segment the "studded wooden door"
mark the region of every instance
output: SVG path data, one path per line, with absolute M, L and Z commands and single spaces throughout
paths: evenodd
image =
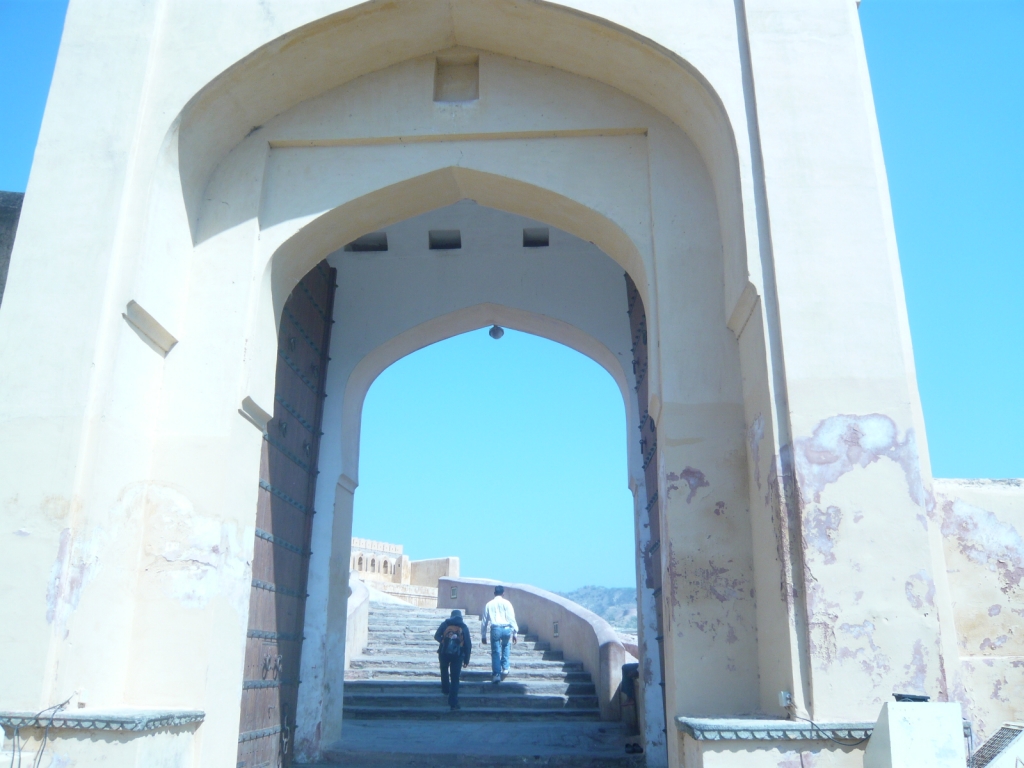
M 626 274 L 628 309 L 631 332 L 633 364 L 637 401 L 641 414 L 639 422 L 639 442 L 645 481 L 646 497 L 640 500 L 645 504 L 650 533 L 649 543 L 642 552 L 645 587 L 654 593 L 657 624 L 657 642 L 662 677 L 665 669 L 664 648 L 664 618 L 663 614 L 661 545 L 660 514 L 658 492 L 658 459 L 656 426 L 648 411 L 649 401 L 648 379 L 649 365 L 648 336 L 645 309 L 639 292 L 630 277 Z M 664 683 L 663 679 L 658 681 L 661 686 L 664 702 Z
M 322 413 L 336 274 L 324 260 L 301 280 L 286 302 L 280 324 L 273 417 L 267 428 L 262 449 L 258 502 L 237 764 L 238 768 L 276 768 L 291 764 L 312 521 Z

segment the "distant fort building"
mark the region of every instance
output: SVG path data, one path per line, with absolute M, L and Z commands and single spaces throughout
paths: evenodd
M 435 607 L 437 603 L 437 584 L 440 577 L 459 577 L 459 557 L 450 557 L 412 561 L 403 552 L 403 545 L 352 537 L 350 569 L 372 587 L 415 605 L 423 607 Z

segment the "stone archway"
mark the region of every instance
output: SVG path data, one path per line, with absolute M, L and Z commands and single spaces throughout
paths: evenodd
M 554 73 L 483 51 L 478 54 L 494 74 L 523 83 L 508 92 L 515 113 L 534 121 L 541 113 L 539 105 L 557 96 L 567 127 L 554 130 L 509 130 L 499 115 L 461 133 L 441 130 L 453 116 L 431 104 L 425 76 L 434 59 L 424 56 L 372 73 L 275 116 L 213 164 L 196 225 L 197 253 L 213 264 L 230 258 L 251 227 L 255 262 L 265 266 L 259 278 L 259 300 L 251 308 L 245 379 L 248 394 L 258 403 L 272 400 L 271 371 L 280 308 L 295 282 L 316 261 L 363 234 L 463 199 L 543 221 L 596 244 L 633 277 L 645 305 L 652 353 L 646 362 L 649 400 L 641 409 L 654 423 L 669 418 L 678 449 L 659 455 L 672 463 L 658 471 L 668 482 L 657 491 L 665 507 L 678 506 L 662 527 L 668 537 L 653 566 L 667 569 L 666 594 L 656 590 L 675 633 L 666 632 L 666 696 L 674 709 L 727 713 L 750 710 L 763 695 L 759 686 L 753 580 L 778 581 L 771 569 L 755 576 L 749 528 L 749 469 L 732 458 L 745 452 L 743 425 L 748 408 L 768 408 L 770 390 L 743 391 L 740 372 L 744 357 L 755 373 L 764 367 L 764 344 L 741 351 L 736 342 L 757 306 L 757 295 L 748 284 L 739 291 L 733 278 L 739 229 L 722 225 L 720 168 L 708 164 L 698 145 L 665 116 L 603 84 L 582 82 L 574 73 Z M 337 114 L 365 91 L 391 93 L 407 96 L 393 104 L 424 104 L 434 110 L 424 126 L 398 108 L 388 111 L 388 126 L 375 125 L 381 112 L 360 115 L 359 135 L 334 139 L 310 134 L 312 114 Z M 695 504 L 715 548 L 709 557 L 686 543 Z M 603 106 L 603 112 L 573 111 L 572 95 Z M 657 295 L 669 287 L 682 302 L 663 305 Z M 699 669 L 685 660 L 697 654 L 717 658 Z M 677 594 L 688 583 L 708 583 L 691 596 Z M 681 631 L 687 623 L 713 628 L 702 635 Z M 341 487 L 351 494 L 355 479 L 342 472 Z M 318 507 L 337 503 L 318 490 Z M 407 130 L 421 131 L 415 142 L 400 138 Z M 786 603 L 768 608 L 785 620 Z M 667 375 L 661 370 L 664 358 L 674 361 Z M 701 359 L 700 371 L 684 362 Z M 692 485 L 678 494 L 680 479 Z M 714 499 L 702 488 L 718 487 Z M 736 638 L 723 646 L 717 636 Z

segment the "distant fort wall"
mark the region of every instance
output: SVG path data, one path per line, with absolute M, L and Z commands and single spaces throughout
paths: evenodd
M 437 588 L 438 580 L 445 577 L 458 578 L 459 572 L 459 557 L 447 557 L 412 561 L 403 553 L 404 545 L 352 537 L 350 571 L 373 588 L 418 606 L 434 608 L 437 604 Z

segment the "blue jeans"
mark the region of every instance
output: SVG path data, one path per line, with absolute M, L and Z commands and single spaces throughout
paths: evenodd
M 490 629 L 492 676 L 498 676 L 503 673 L 508 674 L 510 667 L 510 650 L 513 631 L 510 626 L 501 627 L 492 625 Z

